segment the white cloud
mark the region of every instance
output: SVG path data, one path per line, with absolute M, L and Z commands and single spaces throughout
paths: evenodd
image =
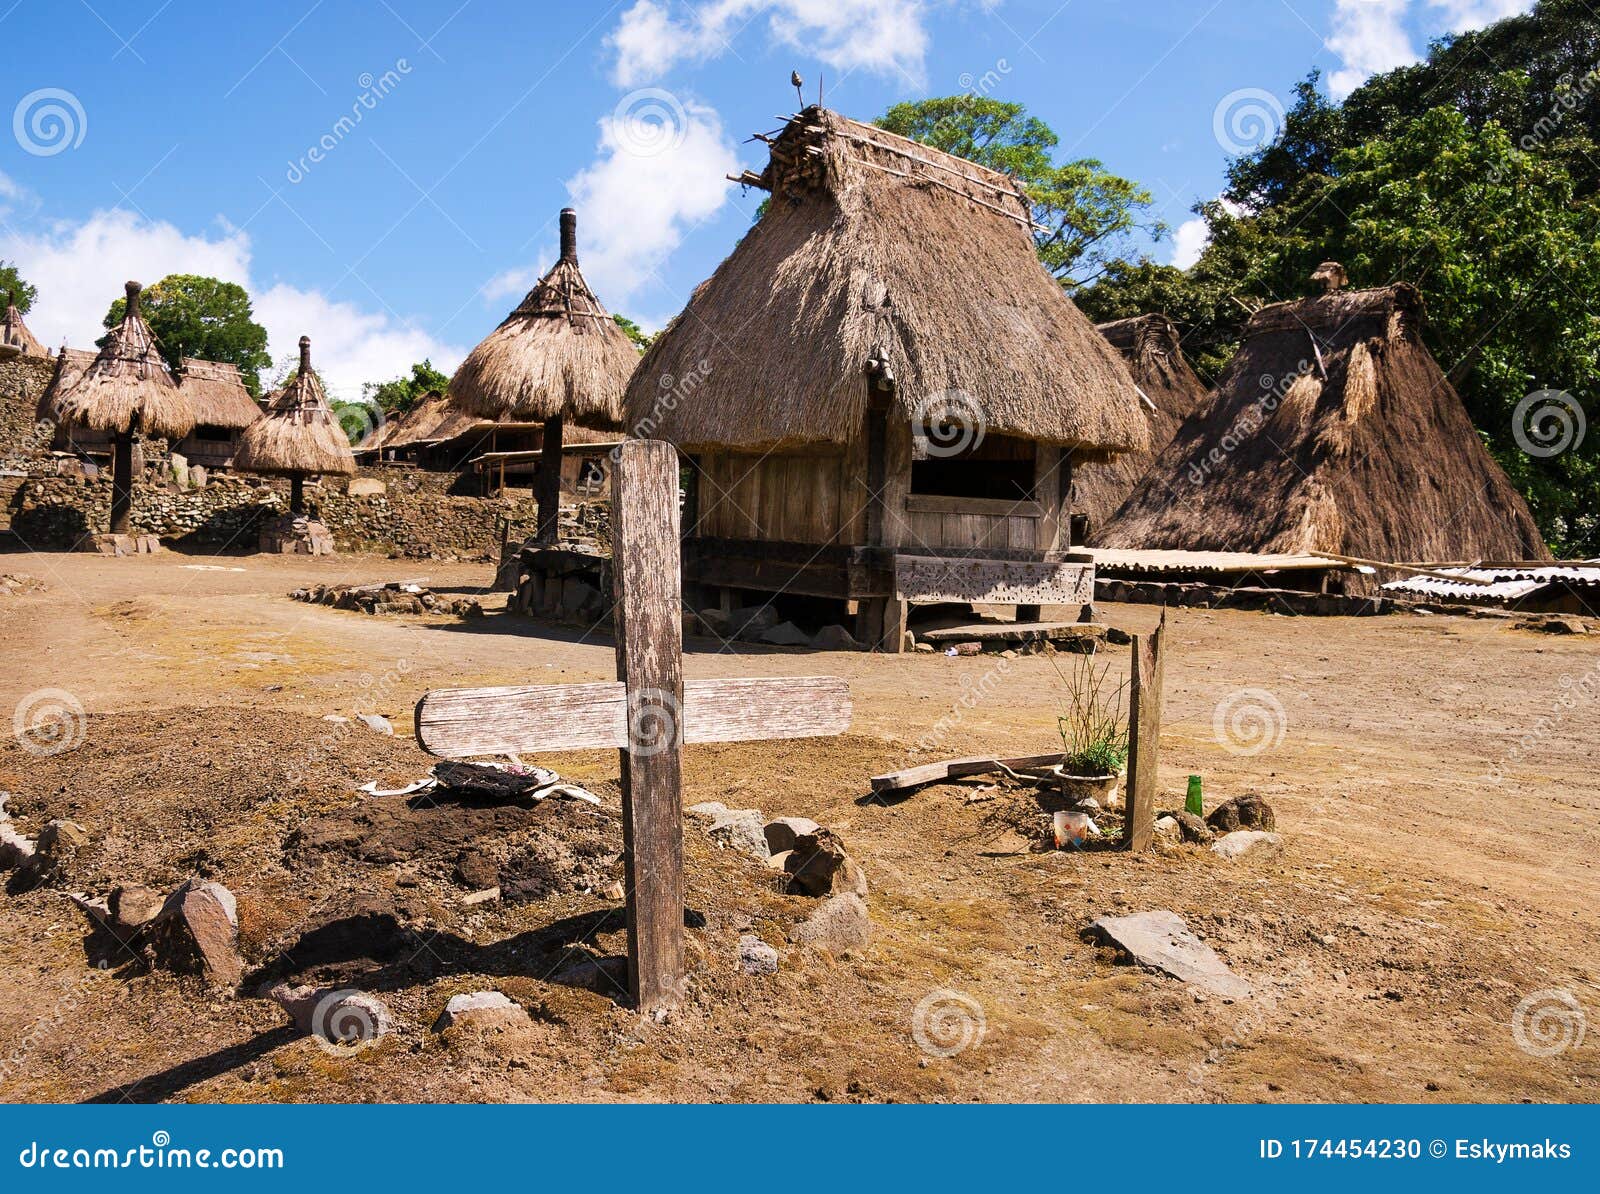
M 636 0 L 606 41 L 617 55 L 612 78 L 622 88 L 658 81 L 680 61 L 703 62 L 729 51 L 734 38 L 765 14 L 767 37 L 835 70 L 863 69 L 907 75 L 914 82 L 922 80 L 928 38 L 924 23 L 933 0 L 711 0 L 695 5 L 679 4 L 676 17 L 666 0 Z M 995 0 L 983 0 L 983 7 L 993 7 Z
M 676 249 L 693 225 L 716 214 L 733 185 L 723 177 L 740 169 L 736 152 L 714 109 L 658 91 L 646 109 L 626 102 L 600 122 L 599 157 L 566 183 L 579 215 L 579 254 L 585 276 L 610 310 L 637 293 L 650 281 L 649 274 Z
M 481 296 L 487 305 L 494 306 L 511 298 L 520 301 L 553 263 L 554 257 L 545 251 L 537 258 L 536 263 L 525 267 L 515 267 L 504 270 L 490 278 L 481 289 Z
M 1170 264 L 1180 269 L 1186 270 L 1193 266 L 1199 259 L 1210 238 L 1209 228 L 1204 219 L 1197 216 L 1178 225 L 1173 234 L 1174 247 Z
M 0 231 L 0 256 L 17 264 L 20 273 L 39 289 L 39 298 L 28 318 L 35 335 L 52 348 L 64 343 L 87 348 L 102 333 L 101 320 L 128 278 L 150 284 L 171 273 L 193 273 L 238 283 L 251 292 L 256 319 L 267 329 L 273 360 L 282 361 L 296 353 L 300 334 L 312 334 L 318 369 L 339 398 L 359 398 L 361 384 L 403 374 L 413 362 L 429 356 L 440 369 L 452 369 L 464 353 L 391 316 L 330 299 L 315 290 L 302 290 L 280 283 L 262 291 L 251 284 L 251 242 L 246 232 L 226 227 L 215 237 L 187 234 L 169 222 L 151 222 L 135 214 L 119 209 L 96 212 L 81 223 L 55 222 L 33 232 Z
M 1533 0 L 1336 0 L 1332 30 L 1325 45 L 1346 64 L 1328 76 L 1328 89 L 1334 100 L 1341 100 L 1373 74 L 1420 61 L 1412 39 L 1412 29 L 1425 38 L 1473 30 L 1533 8 Z

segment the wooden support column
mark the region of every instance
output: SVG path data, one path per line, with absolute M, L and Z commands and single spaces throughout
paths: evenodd
M 613 505 L 615 612 L 618 678 L 626 684 L 628 743 L 620 752 L 623 797 L 626 880 L 630 895 L 628 923 L 630 993 L 641 1012 L 670 1007 L 681 995 L 683 972 L 683 846 L 681 822 L 681 765 L 683 686 L 681 662 L 680 570 L 677 451 L 670 443 L 629 439 L 621 446 L 622 464 L 614 483 Z
M 876 388 L 875 382 L 869 378 L 864 433 L 866 449 L 866 545 L 874 547 L 883 547 L 886 537 L 886 496 L 888 444 L 888 397 Z M 893 596 L 864 598 L 857 609 L 856 638 L 868 648 L 896 652 L 902 651 L 905 614 L 904 605 Z M 895 634 L 891 644 L 891 630 Z
M 1072 513 L 1074 495 L 1073 448 L 1062 448 L 1057 473 L 1058 490 L 1057 499 L 1062 528 L 1062 548 L 1070 548 L 1075 545 L 1073 532 Z
M 291 475 L 290 510 L 291 514 L 299 515 L 304 513 L 304 474 L 295 473 Z
M 133 441 L 131 433 L 115 435 L 113 446 L 113 471 L 109 529 L 112 534 L 125 535 L 131 533 L 131 519 L 133 476 Z
M 1131 653 L 1129 729 L 1129 756 L 1124 843 L 1132 851 L 1143 851 L 1150 847 L 1153 836 L 1154 807 L 1157 794 L 1166 612 L 1163 607 L 1161 622 L 1153 634 L 1134 636 Z
M 536 540 L 541 543 L 553 543 L 557 541 L 559 529 L 560 484 L 563 442 L 563 418 L 558 415 L 545 421 L 537 482 L 537 517 Z M 674 494 L 673 507 L 676 515 L 676 480 L 672 489 Z M 502 461 L 502 494 L 504 482 Z

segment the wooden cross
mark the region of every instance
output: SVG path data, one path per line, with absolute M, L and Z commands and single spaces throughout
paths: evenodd
M 629 440 L 622 444 L 613 484 L 613 563 L 617 682 L 430 691 L 416 704 L 416 741 L 432 754 L 447 758 L 615 747 L 620 750 L 626 876 L 630 993 L 639 1011 L 669 1008 L 682 991 L 684 898 L 681 793 L 682 744 L 837 735 L 848 728 L 851 706 L 847 682 L 834 677 L 683 681 L 677 449 L 662 441 Z

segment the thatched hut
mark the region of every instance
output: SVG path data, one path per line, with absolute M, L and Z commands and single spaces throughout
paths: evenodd
M 1205 400 L 1207 389 L 1184 358 L 1177 329 L 1165 315 L 1149 314 L 1097 325 L 1097 330 L 1122 356 L 1137 386 L 1150 436 L 1149 448 L 1089 463 L 1077 469 L 1074 509 L 1086 522 L 1084 541 L 1092 544 L 1188 416 Z
M 1100 538 L 1106 547 L 1276 553 L 1332 553 L 1387 562 L 1548 559 L 1548 553 L 1526 503 L 1484 447 L 1457 394 L 1418 335 L 1425 314 L 1419 292 L 1408 284 L 1325 295 L 1264 307 L 1249 322 L 1240 348 L 1210 401 L 1186 421 Z
M 1073 465 L 1148 445 L 1148 430 L 1128 369 L 1035 257 L 1029 201 L 1016 179 L 818 107 L 808 107 L 771 138 L 767 167 L 738 180 L 771 193 L 767 211 L 647 352 L 628 389 L 629 429 L 673 442 L 694 461 L 695 491 L 685 518 L 685 576 L 690 582 L 726 589 L 797 593 L 856 602 L 859 634 L 899 651 L 907 602 L 997 601 L 1036 618 L 1038 605 L 1080 602 L 1089 570 L 1059 558 L 1071 543 Z
M 262 409 L 250 395 L 236 366 L 228 363 L 205 361 L 187 357 L 182 359 L 180 369 L 180 390 L 189 400 L 195 416 L 194 430 L 172 448 L 190 463 L 210 468 L 231 467 L 242 432 L 262 417 Z
M 511 314 L 463 360 L 447 388 L 453 403 L 464 412 L 493 420 L 539 421 L 543 424 L 541 470 L 536 482 L 539 503 L 538 539 L 546 543 L 556 538 L 564 426 L 568 421 L 594 430 L 613 431 L 622 425 L 622 393 L 640 358 L 635 347 L 590 289 L 579 268 L 576 246 L 576 213 L 570 208 L 560 212 L 560 257 Z
M 234 458 L 235 469 L 271 475 L 288 476 L 291 480 L 291 514 L 304 513 L 304 480 L 311 475 L 353 475 L 356 465 L 347 435 L 333 414 L 320 381 L 312 368 L 309 337 L 299 338 L 300 361 L 297 373 L 268 403 L 265 416 L 243 430 Z
M 17 294 L 13 290 L 9 295 L 4 317 L 0 324 L 0 358 L 18 355 L 45 357 L 49 355 L 48 351 L 27 327 L 17 303 Z
M 95 350 L 70 349 L 64 343 L 56 355 L 51 378 L 40 395 L 36 409 L 36 420 L 56 424 L 52 447 L 56 451 L 70 453 L 78 457 L 110 460 L 112 452 L 112 437 L 106 433 L 61 421 L 57 409 L 57 399 L 75 385 L 98 354 Z M 142 467 L 142 455 L 135 444 L 135 472 Z
M 72 385 L 54 394 L 52 415 L 58 421 L 109 434 L 113 442 L 113 484 L 110 517 L 110 534 L 126 537 L 131 530 L 134 437 L 182 438 L 193 428 L 193 412 L 157 350 L 155 338 L 139 312 L 140 284 L 130 280 L 126 285 L 126 309 L 122 320 L 108 335 L 102 348 Z

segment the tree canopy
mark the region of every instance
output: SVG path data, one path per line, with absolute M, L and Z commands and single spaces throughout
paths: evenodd
M 238 369 L 247 389 L 253 397 L 261 393 L 260 371 L 271 366 L 266 330 L 254 320 L 250 297 L 240 285 L 205 276 L 173 274 L 145 289 L 140 298 L 140 311 L 156 337 L 161 354 L 171 369 L 177 370 L 183 357 L 234 364 Z M 126 298 L 115 299 L 102 324 L 109 330 L 124 318 Z
M 29 311 L 37 297 L 36 288 L 20 276 L 14 264 L 0 259 L 0 304 L 6 303 L 14 294 L 18 310 L 24 313 Z
M 390 417 L 401 415 L 409 411 L 423 398 L 431 393 L 442 393 L 448 385 L 449 377 L 432 366 L 430 358 L 412 365 L 409 375 L 377 383 L 365 383 L 362 388 L 362 401 L 374 405 Z
M 612 318 L 628 337 L 633 344 L 642 352 L 650 347 L 655 337 L 643 331 L 636 322 L 625 316 L 615 313 Z

